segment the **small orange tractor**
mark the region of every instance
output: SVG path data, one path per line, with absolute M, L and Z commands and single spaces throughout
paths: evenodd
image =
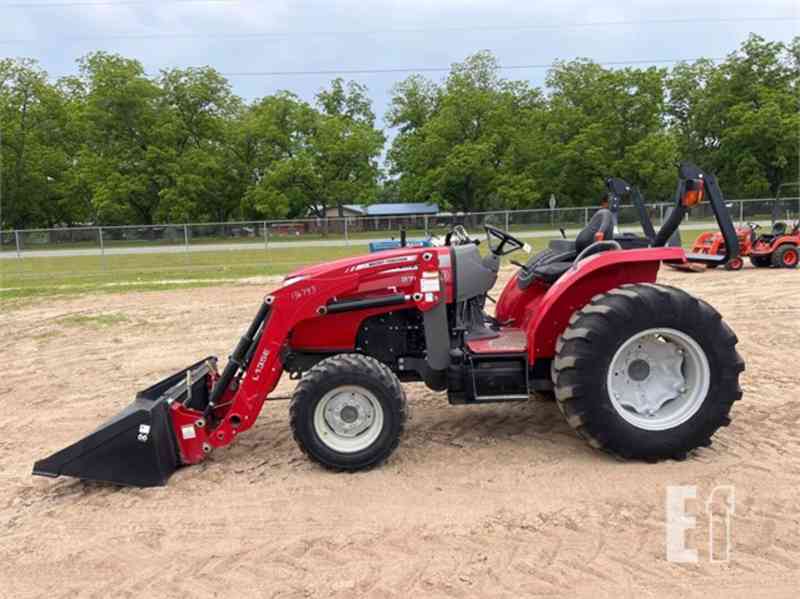
M 726 254 L 726 246 L 724 236 L 719 232 L 707 231 L 700 234 L 693 244 L 691 253 L 696 256 L 716 256 Z M 736 235 L 738 239 L 740 254 L 732 259 L 724 263 L 725 270 L 740 270 L 743 266 L 743 261 L 742 256 L 749 255 L 756 236 L 755 232 L 760 226 L 754 223 L 747 223 L 746 227 L 740 227 L 736 228 Z M 720 264 L 716 263 L 709 263 L 705 265 L 710 268 L 714 268 Z
M 753 266 L 761 268 L 772 266 L 778 268 L 797 268 L 800 258 L 800 219 L 798 219 L 789 231 L 785 222 L 775 222 L 769 234 L 764 234 L 757 237 L 747 253 Z
M 775 222 L 770 233 L 759 235 L 757 233 L 761 226 L 756 223 L 748 223 L 744 226 L 736 229 L 740 250 L 740 254 L 725 263 L 724 267 L 728 270 L 740 270 L 743 266 L 743 257 L 749 256 L 753 266 L 761 268 L 771 267 L 782 268 L 796 268 L 800 262 L 800 218 L 789 231 L 786 222 Z M 724 238 L 720 232 L 704 232 L 695 240 L 692 251 L 692 255 L 709 255 L 713 256 L 726 254 L 726 247 Z M 718 264 L 711 263 L 706 265 L 714 269 Z

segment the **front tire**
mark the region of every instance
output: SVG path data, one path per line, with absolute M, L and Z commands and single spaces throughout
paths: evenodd
M 595 448 L 604 449 L 624 457 L 651 461 L 670 458 L 682 459 L 693 449 L 710 444 L 712 435 L 721 427 L 730 424 L 731 405 L 743 395 L 737 379 L 745 364 L 736 351 L 737 337 L 710 305 L 678 289 L 654 284 L 627 285 L 597 296 L 586 306 L 574 314 L 557 343 L 554 365 L 554 380 L 558 405 L 570 425 Z
M 725 265 L 725 269 L 731 271 L 737 271 L 742 269 L 744 263 L 742 257 L 737 257 L 732 260 L 728 261 Z
M 297 386 L 290 405 L 290 423 L 294 438 L 300 449 L 311 459 L 329 469 L 354 471 L 371 468 L 385 461 L 397 447 L 405 426 L 407 416 L 406 397 L 400 382 L 389 368 L 373 358 L 358 354 L 339 354 L 321 361 L 310 370 Z

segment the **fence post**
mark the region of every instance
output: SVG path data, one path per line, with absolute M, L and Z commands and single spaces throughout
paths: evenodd
M 185 250 L 188 254 L 189 249 L 188 248 L 189 244 L 188 229 L 188 224 L 184 224 L 183 228 L 184 230 L 184 240 Z
M 344 216 L 344 234 L 346 245 L 348 246 L 350 245 L 348 231 L 348 218 Z
M 508 232 L 510 230 L 509 225 L 509 212 L 507 209 L 505 212 L 505 230 Z
M 15 229 L 14 231 L 15 237 L 15 241 L 17 258 L 21 258 L 20 246 L 19 235 L 19 231 Z
M 739 203 L 740 210 L 739 211 L 739 221 L 740 227 L 744 222 L 743 212 L 744 202 L 740 200 Z
M 429 227 L 428 214 L 424 215 L 424 228 L 425 236 L 428 237 L 429 235 Z
M 98 234 L 101 253 L 101 256 L 105 255 L 104 254 L 104 243 L 102 231 L 102 227 L 98 227 Z
M 265 251 L 268 250 L 268 229 L 267 222 L 263 220 L 262 227 L 263 227 L 262 232 L 263 237 L 264 241 L 264 247 Z
M 588 225 L 589 219 L 589 215 L 588 217 L 589 211 L 588 207 L 585 207 L 584 210 L 584 217 L 585 225 Z

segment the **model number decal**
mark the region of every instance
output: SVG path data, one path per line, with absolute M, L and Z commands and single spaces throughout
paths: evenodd
M 290 295 L 291 299 L 295 301 L 312 296 L 316 294 L 318 290 L 316 286 L 311 285 L 306 287 L 292 291 Z
M 265 349 L 261 354 L 255 368 L 254 373 L 252 379 L 254 381 L 258 381 L 261 373 L 266 363 L 270 353 L 269 349 Z

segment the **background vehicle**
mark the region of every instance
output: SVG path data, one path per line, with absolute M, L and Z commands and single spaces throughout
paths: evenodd
M 800 217 L 793 225 L 777 220 L 781 212 L 779 201 L 783 187 L 797 187 L 797 183 L 793 182 L 780 185 L 773 207 L 773 224 L 770 233 L 758 235 L 761 226 L 757 223 L 749 222 L 735 230 L 740 248 L 739 255 L 725 262 L 725 268 L 729 270 L 740 270 L 743 266 L 743 257 L 749 256 L 753 266 L 761 268 L 773 266 L 774 267 L 796 268 L 800 260 Z M 726 253 L 726 239 L 721 232 L 708 231 L 700 234 L 695 241 L 692 252 L 694 256 L 720 256 Z M 708 266 L 714 268 L 717 264 L 709 261 Z
M 751 263 L 756 267 L 797 268 L 800 258 L 800 218 L 791 227 L 783 222 L 775 222 L 770 233 L 758 236 L 752 244 L 749 253 Z
M 494 318 L 484 313 L 486 298 L 496 281 L 502 257 L 524 247 L 523 242 L 496 227 L 486 226 L 489 251 L 484 255 L 462 227 L 453 228 L 444 247 L 405 248 L 331 262 L 295 271 L 266 298 L 220 374 L 211 356 L 141 392 L 130 406 L 86 438 L 35 464 L 33 473 L 48 476 L 66 475 L 140 486 L 164 484 L 176 467 L 201 462 L 213 449 L 226 446 L 252 425 L 284 372 L 299 380 L 290 408 L 290 425 L 300 449 L 322 466 L 340 470 L 358 470 L 378 465 L 396 449 L 405 426 L 408 409 L 401 381 L 422 381 L 432 390 L 446 391 L 450 404 L 525 401 L 534 390 L 552 390 L 568 424 L 592 445 L 631 459 L 683 459 L 691 449 L 709 444 L 713 433 L 730 422 L 729 411 L 742 394 L 737 380 L 745 364 L 736 351 L 737 337 L 710 305 L 678 289 L 654 284 L 660 263 L 685 263 L 684 249 L 665 246 L 688 208 L 709 196 L 723 232 L 733 230 L 715 178 L 688 163 L 680 167 L 675 210 L 653 237 L 614 237 L 612 212 L 600 209 L 574 240 L 560 239 L 519 266 L 498 299 Z
M 735 228 L 739 246 L 739 256 L 726 262 L 724 265 L 727 270 L 740 270 L 743 265 L 742 257 L 749 255 L 756 238 L 756 232 L 761 226 L 755 223 L 747 223 L 747 226 Z M 725 240 L 720 232 L 708 231 L 700 234 L 695 241 L 691 252 L 695 255 L 708 255 L 712 256 L 725 254 L 726 250 Z M 710 263 L 707 265 L 712 268 L 720 264 Z

